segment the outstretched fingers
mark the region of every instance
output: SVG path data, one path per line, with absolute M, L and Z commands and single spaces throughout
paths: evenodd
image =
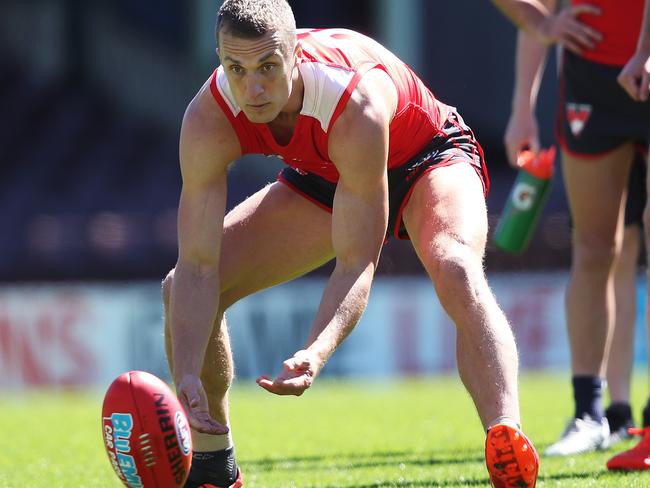
M 305 373 L 290 377 L 284 377 L 280 374 L 277 378 L 273 379 L 265 375 L 259 377 L 256 381 L 258 385 L 270 392 L 279 395 L 289 395 L 300 396 L 312 385 L 313 381 L 312 375 L 305 371 Z
M 178 397 L 184 409 L 191 427 L 195 430 L 202 433 L 217 435 L 228 434 L 229 428 L 213 419 L 209 413 L 207 397 L 199 379 L 187 377 L 183 379 L 178 387 Z
M 221 424 L 212 418 L 207 411 L 207 406 L 204 410 L 196 401 L 187 402 L 181 395 L 180 400 L 185 410 L 190 426 L 195 430 L 202 433 L 217 435 L 227 434 L 229 430 L 227 426 Z
M 275 379 L 271 379 L 269 376 L 263 375 L 256 380 L 258 385 L 270 392 L 279 395 L 291 395 L 300 396 L 311 386 L 322 365 L 316 355 L 308 350 L 300 350 L 291 357 L 283 362 L 283 370 Z

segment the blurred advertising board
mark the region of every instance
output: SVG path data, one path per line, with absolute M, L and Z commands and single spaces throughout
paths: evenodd
M 149 371 L 164 378 L 168 376 L 164 351 L 160 287 L 158 283 L 118 284 L 47 284 L 36 286 L 0 286 L 0 388 L 104 386 L 124 370 L 139 369 Z M 384 378 L 390 376 L 438 374 L 455 371 L 455 328 L 436 299 L 431 282 L 424 278 L 390 278 L 382 276 L 374 283 L 369 305 L 358 326 L 333 356 L 322 374 L 332 376 Z M 300 349 L 307 335 L 325 283 L 322 279 L 305 278 L 261 293 L 237 303 L 227 313 L 238 378 L 278 373 L 284 360 Z M 537 274 L 501 274 L 492 276 L 490 280 L 497 299 L 509 318 L 516 335 L 522 369 L 569 369 L 569 358 L 563 306 L 566 273 L 541 273 Z M 642 362 L 646 357 L 646 344 L 643 320 L 646 285 L 639 279 L 639 304 L 635 361 Z

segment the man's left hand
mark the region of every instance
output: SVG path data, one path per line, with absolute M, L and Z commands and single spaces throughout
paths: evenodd
M 306 350 L 300 350 L 291 358 L 284 361 L 282 371 L 274 380 L 265 375 L 261 376 L 256 380 L 258 385 L 270 392 L 279 395 L 291 395 L 300 396 L 311 386 L 322 365 L 313 352 Z

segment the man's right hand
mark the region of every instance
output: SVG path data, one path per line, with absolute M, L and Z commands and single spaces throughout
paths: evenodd
M 507 157 L 511 167 L 518 169 L 518 156 L 521 151 L 526 148 L 531 149 L 536 155 L 540 149 L 539 134 L 537 122 L 533 114 L 529 113 L 524 114 L 514 111 L 509 120 L 504 137 L 504 141 Z
M 576 54 L 580 55 L 585 50 L 593 49 L 602 39 L 602 34 L 596 31 L 578 20 L 578 16 L 586 14 L 593 15 L 600 15 L 600 8 L 589 4 L 580 4 L 575 6 L 568 6 L 540 23 L 535 30 L 535 34 L 541 43 L 549 45 L 556 43 L 560 44 Z
M 206 394 L 199 377 L 192 375 L 184 375 L 179 382 L 176 382 L 177 395 L 184 409 L 191 427 L 195 430 L 202 433 L 217 435 L 227 434 L 230 431 L 228 427 L 219 423 L 210 416 Z
M 323 365 L 314 353 L 306 349 L 299 351 L 292 357 L 283 362 L 283 371 L 274 379 L 266 375 L 260 376 L 256 381 L 258 385 L 270 392 L 279 395 L 289 395 L 300 396 L 312 385 L 315 378 Z

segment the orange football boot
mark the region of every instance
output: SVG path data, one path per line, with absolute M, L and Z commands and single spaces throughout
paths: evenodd
M 489 429 L 486 440 L 485 451 L 486 464 L 492 485 L 496 488 L 535 488 L 539 465 L 539 457 L 535 448 L 530 440 L 526 437 L 522 431 L 510 425 L 498 424 Z

